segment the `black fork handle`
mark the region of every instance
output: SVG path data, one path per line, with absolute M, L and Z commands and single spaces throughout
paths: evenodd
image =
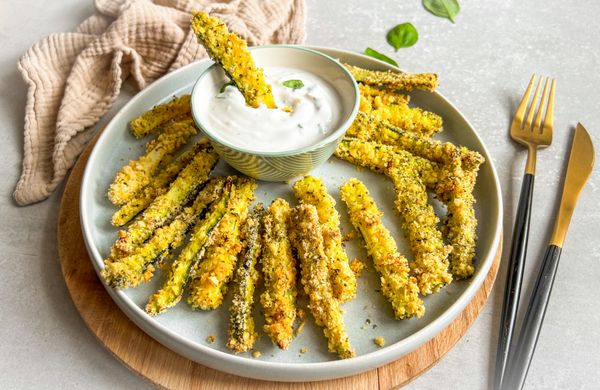
M 496 359 L 494 383 L 494 389 L 500 389 L 506 369 L 507 362 L 509 358 L 509 351 L 514 331 L 518 308 L 518 304 L 522 283 L 523 273 L 527 249 L 530 221 L 532 198 L 534 183 L 534 174 L 526 173 L 523 179 L 514 227 L 507 275 L 498 343 Z

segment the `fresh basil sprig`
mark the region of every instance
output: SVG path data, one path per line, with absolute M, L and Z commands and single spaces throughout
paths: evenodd
M 303 82 L 301 80 L 293 79 L 292 79 L 290 80 L 285 81 L 281 84 L 284 86 L 290 88 L 294 90 L 303 88 L 304 86 Z
M 418 33 L 415 27 L 410 23 L 403 23 L 396 26 L 389 31 L 386 36 L 387 41 L 397 52 L 400 48 L 413 46 L 418 40 Z
M 454 17 L 458 14 L 460 10 L 460 6 L 457 0 L 422 0 L 424 8 L 434 15 L 440 17 L 449 19 L 453 23 L 455 23 Z
M 398 66 L 398 63 L 396 61 L 389 57 L 369 47 L 367 47 L 364 52 L 364 54 L 369 56 L 380 60 L 395 66 Z
M 228 86 L 235 86 L 235 83 L 232 81 L 230 81 L 222 85 L 219 91 L 220 94 L 222 94 Z

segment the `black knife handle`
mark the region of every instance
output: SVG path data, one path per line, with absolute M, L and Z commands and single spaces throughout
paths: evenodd
M 509 350 L 513 335 L 517 315 L 519 299 L 528 241 L 532 199 L 534 184 L 534 175 L 526 173 L 523 179 L 514 227 L 505 289 L 496 359 L 494 383 L 494 389 L 500 389 L 509 356 Z
M 517 340 L 510 352 L 511 356 L 511 361 L 503 383 L 503 388 L 514 390 L 522 389 L 524 383 L 526 378 L 539 336 L 558 266 L 562 248 L 555 245 L 549 245 L 546 251 L 540 271 L 537 278 Z

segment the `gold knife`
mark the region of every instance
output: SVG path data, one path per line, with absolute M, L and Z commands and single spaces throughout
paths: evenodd
M 590 136 L 584 127 L 578 122 L 573 140 L 565 179 L 561 201 L 552 236 L 545 254 L 534 289 L 531 296 L 518 339 L 509 352 L 512 361 L 508 362 L 509 368 L 506 380 L 502 385 L 502 389 L 519 389 L 523 387 L 540 332 L 558 265 L 561 252 L 569 224 L 578 198 L 591 173 L 594 164 L 595 154 L 593 145 Z

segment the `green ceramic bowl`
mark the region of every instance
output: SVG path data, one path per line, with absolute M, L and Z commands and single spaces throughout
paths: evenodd
M 217 93 L 221 86 L 228 80 L 221 67 L 215 64 L 211 66 L 202 73 L 193 88 L 191 100 L 192 114 L 195 121 L 209 139 L 217 152 L 224 160 L 237 170 L 256 179 L 268 181 L 285 181 L 306 174 L 324 162 L 331 156 L 358 112 L 360 97 L 358 87 L 353 77 L 339 61 L 322 53 L 301 46 L 279 45 L 252 47 L 251 52 L 257 66 L 289 67 L 316 74 L 332 85 L 339 97 L 341 110 L 340 119 L 329 136 L 310 146 L 280 152 L 255 151 L 232 145 L 221 138 L 205 124 L 199 114 L 201 105 L 206 102 L 205 97 Z

